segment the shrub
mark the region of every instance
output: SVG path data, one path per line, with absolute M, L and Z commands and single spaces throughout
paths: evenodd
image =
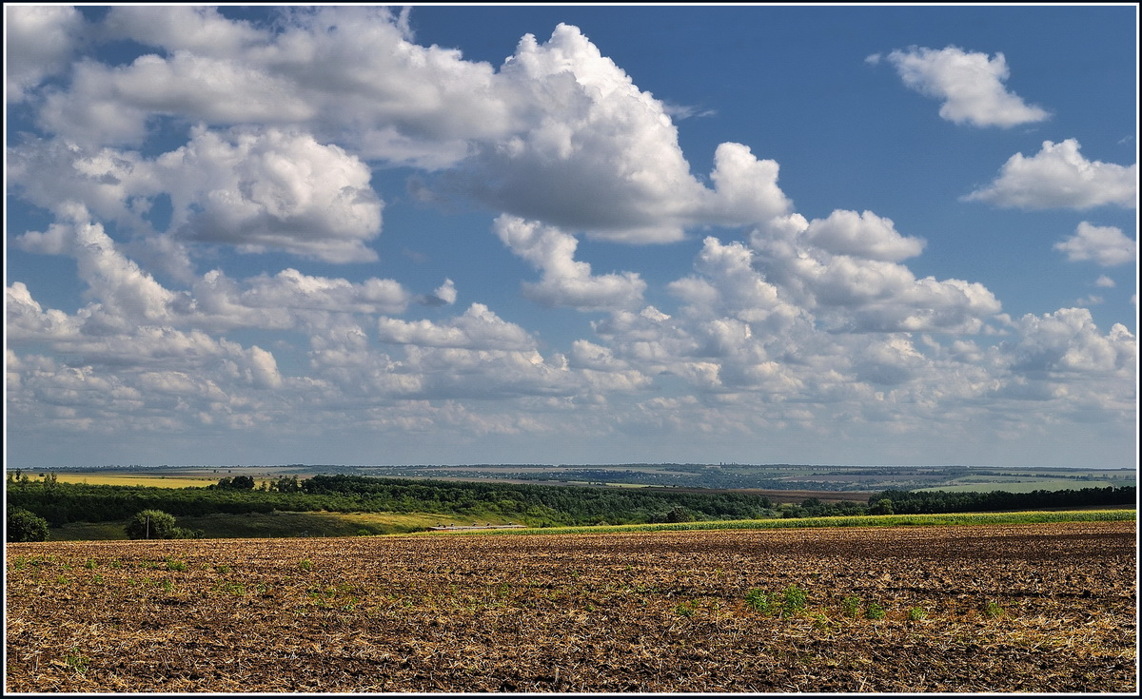
M 8 508 L 6 515 L 6 542 L 23 542 L 46 541 L 48 537 L 48 521 L 27 510 L 20 508 Z
M 675 507 L 665 514 L 665 521 L 668 523 L 678 523 L 691 522 L 695 520 L 694 516 L 690 511 L 683 507 Z
M 176 526 L 174 516 L 160 510 L 151 509 L 138 512 L 128 522 L 125 527 L 126 534 L 131 539 L 165 539 L 176 538 L 180 532 Z
M 890 515 L 895 514 L 895 509 L 893 503 L 893 501 L 887 498 L 882 498 L 869 508 L 868 513 L 871 515 Z

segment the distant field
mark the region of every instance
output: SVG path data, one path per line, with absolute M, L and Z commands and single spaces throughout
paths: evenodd
M 1091 488 L 1122 487 L 1123 481 L 1102 481 L 1098 480 L 1084 481 L 1060 478 L 1056 479 L 1043 478 L 1039 479 L 1012 481 L 987 481 L 964 483 L 958 483 L 929 488 L 915 489 L 919 492 L 941 491 L 948 492 L 980 492 L 1003 491 L 1015 493 L 1026 493 L 1038 490 L 1054 491 L 1065 490 L 1080 490 L 1084 488 Z
M 111 474 L 94 472 L 90 473 L 78 472 L 56 472 L 57 481 L 63 482 L 96 485 L 140 486 L 173 488 L 202 487 L 216 483 L 220 477 L 211 478 L 180 475 L 163 476 L 121 473 Z

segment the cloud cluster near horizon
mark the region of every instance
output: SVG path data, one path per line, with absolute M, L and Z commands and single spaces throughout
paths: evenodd
M 10 244 L 24 251 L 72 259 L 86 292 L 75 310 L 47 307 L 20 278 L 7 285 L 9 413 L 16 424 L 72 434 L 322 434 L 329 433 L 493 435 L 734 435 L 789 430 L 818 435 L 882 429 L 888 434 L 992 432 L 993 439 L 1042 429 L 1079 411 L 1089 419 L 1133 422 L 1136 339 L 1122 324 L 1100 330 L 1080 307 L 1011 319 L 990 289 L 970 280 L 915 275 L 906 262 L 924 255 L 926 241 L 879 212 L 837 209 L 821 219 L 804 217 L 778 185 L 779 165 L 737 142 L 719 144 L 709 174 L 692 174 L 668 105 L 643 90 L 576 27 L 560 23 L 545 42 L 527 34 L 501 66 L 464 59 L 460 51 L 417 44 L 404 15 L 363 7 L 287 8 L 275 28 L 229 19 L 210 7 L 115 7 L 96 25 L 71 7 L 7 7 L 9 41 L 22 58 L 9 64 L 9 106 L 29 111 L 38 131 L 8 148 L 13 195 L 51 215 L 43 230 L 11 231 Z M 389 193 L 373 188 L 375 168 L 415 170 L 424 202 L 464 201 L 490 211 L 487 244 L 503 246 L 536 274 L 512 283 L 538 306 L 589 313 L 591 334 L 559 348 L 444 276 L 429 292 L 391 278 L 307 274 L 305 264 L 376 263 Z M 995 182 L 965 199 L 1015 208 L 1132 206 L 1137 168 L 1084 160 L 1071 139 L 1004 163 Z M 895 50 L 886 57 L 909 87 L 944 101 L 939 115 L 956 123 L 1008 127 L 1049 117 L 1005 90 L 1006 61 L 951 48 Z M 711 226 L 733 231 L 736 239 L 706 236 L 690 271 L 656 290 L 672 304 L 648 302 L 649 282 L 639 270 L 600 271 L 576 257 L 581 239 L 627 245 L 670 245 Z M 1117 266 L 1136 259 L 1136 245 L 1119 230 L 1086 223 L 1056 248 L 1070 260 Z M 296 265 L 234 278 L 210 260 L 228 254 L 294 258 Z M 131 40 L 155 50 L 120 65 L 80 56 L 90 43 Z M 181 128 L 185 136 L 175 148 L 154 134 Z

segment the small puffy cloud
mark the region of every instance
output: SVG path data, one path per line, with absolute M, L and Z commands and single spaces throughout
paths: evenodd
M 69 339 L 77 336 L 79 330 L 77 319 L 55 309 L 44 309 L 32 296 L 25 283 L 14 282 L 6 290 L 5 306 L 6 324 L 5 337 L 10 342 L 25 340 L 36 341 Z
M 63 5 L 42 4 L 38 5 L 6 5 L 4 9 L 6 94 L 8 102 L 21 102 L 28 96 L 28 91 L 40 84 L 44 79 L 65 69 L 75 50 L 84 19 L 76 8 Z
M 344 279 L 306 275 L 290 267 L 271 277 L 264 275 L 249 280 L 239 298 L 244 305 L 253 308 L 269 308 L 326 311 L 344 313 L 399 313 L 404 311 L 410 302 L 411 295 L 395 280 L 370 278 L 356 284 Z
M 619 371 L 627 368 L 627 363 L 615 358 L 613 352 L 610 348 L 596 344 L 586 340 L 577 340 L 572 343 L 572 348 L 568 359 L 572 367 L 589 369 L 608 372 Z
M 458 295 L 454 283 L 451 279 L 446 279 L 444 283 L 431 294 L 423 295 L 420 299 L 420 303 L 429 306 L 436 306 L 451 305 L 455 303 Z
M 1049 372 L 1109 373 L 1131 371 L 1137 358 L 1137 340 L 1122 324 L 1114 324 L 1106 335 L 1101 335 L 1092 318 L 1090 311 L 1084 308 L 1068 308 L 1040 316 L 1028 314 L 1015 323 L 1018 338 L 1004 345 L 1015 372 L 1034 375 Z
M 639 304 L 647 284 L 635 273 L 592 275 L 590 264 L 573 259 L 578 243 L 574 237 L 553 227 L 502 214 L 494 221 L 495 232 L 511 251 L 542 271 L 542 280 L 537 283 L 524 283 L 525 296 L 545 305 L 570 307 L 582 310 L 629 308 Z
M 1049 113 L 1039 107 L 1025 104 L 1022 99 L 1005 88 L 1004 83 L 1010 73 L 1003 53 L 997 53 L 993 59 L 985 53 L 970 53 L 953 46 L 939 50 L 912 47 L 906 51 L 894 50 L 885 59 L 894 66 L 906 86 L 926 96 L 943 100 L 939 113 L 942 118 L 958 124 L 965 123 L 980 127 L 995 126 L 1006 127 L 1041 121 L 1049 117 Z M 869 57 L 868 61 L 875 64 L 881 59 L 877 54 Z
M 897 335 L 890 335 L 881 340 L 874 341 L 862 349 L 854 359 L 853 368 L 858 379 L 868 383 L 880 386 L 894 386 L 907 382 L 926 367 L 928 360 L 915 347 L 909 338 Z
M 1053 248 L 1066 254 L 1069 261 L 1085 261 L 1090 260 L 1101 266 L 1106 267 L 1135 262 L 1137 255 L 1137 243 L 1129 238 L 1117 227 L 1098 227 L 1084 221 L 1078 225 L 1075 235 L 1054 245 Z
M 1044 140 L 1040 152 L 1028 159 L 1018 152 L 1004 164 L 998 177 L 987 187 L 973 192 L 962 198 L 967 201 L 982 201 L 999 206 L 1035 210 L 1058 208 L 1085 209 L 1106 205 L 1113 205 L 1128 209 L 1136 207 L 1137 189 L 1137 165 L 1125 166 L 1097 161 L 1088 161 L 1079 153 L 1080 145 L 1076 139 L 1068 139 L 1059 143 Z
M 255 345 L 251 347 L 248 353 L 248 359 L 253 383 L 260 388 L 280 388 L 282 384 L 282 378 L 280 374 L 273 354 Z
M 730 225 L 738 225 L 762 223 L 788 212 L 792 204 L 777 184 L 779 165 L 775 160 L 758 160 L 747 146 L 735 143 L 721 143 L 715 151 L 714 169 L 710 176 L 715 189 L 706 193 L 707 204 L 699 213 L 704 222 L 717 222 Z
M 338 147 L 319 144 L 311 135 L 269 129 L 262 132 L 238 132 L 228 137 L 198 128 L 189 144 L 157 159 L 157 166 L 170 191 L 173 208 L 172 227 L 183 237 L 199 241 L 234 245 L 244 251 L 280 250 L 330 262 L 372 261 L 378 257 L 365 243 L 380 234 L 382 203 L 370 186 L 371 170 L 357 158 Z
M 384 317 L 378 320 L 379 339 L 383 342 L 406 345 L 445 348 L 457 348 L 483 350 L 510 350 L 521 351 L 534 349 L 535 341 L 518 325 L 504 321 L 483 304 L 475 303 L 461 316 L 456 317 L 445 323 L 435 323 L 429 320 L 405 321 L 396 318 Z
M 837 210 L 824 220 L 817 219 L 810 223 L 804 234 L 809 242 L 831 253 L 894 262 L 919 255 L 924 247 L 924 240 L 905 237 L 896 231 L 892 220 L 880 217 L 869 211 L 858 214 L 853 211 Z
M 704 319 L 726 316 L 748 323 L 776 323 L 782 326 L 798 314 L 797 310 L 779 298 L 779 290 L 771 284 L 753 267 L 755 253 L 739 242 L 724 244 L 714 237 L 708 236 L 695 263 L 696 274 L 673 282 L 667 286 L 671 292 L 689 305 L 685 308 L 689 315 Z
M 165 288 L 137 263 L 125 256 L 100 223 L 92 221 L 87 208 L 75 202 L 62 202 L 58 208 L 65 221 L 52 224 L 46 232 L 28 232 L 15 239 L 16 246 L 31 252 L 70 255 L 75 259 L 79 278 L 87 285 L 86 295 L 97 302 L 89 308 L 87 320 L 94 327 L 122 329 L 135 324 L 168 321 L 180 300 L 179 295 Z
M 1116 285 L 1115 281 L 1109 277 L 1105 275 L 1100 275 L 1095 282 L 1095 286 L 1102 288 L 1114 288 Z

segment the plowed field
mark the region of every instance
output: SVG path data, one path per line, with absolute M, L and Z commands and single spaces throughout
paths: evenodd
M 1134 521 L 1010 526 L 925 527 L 513 536 L 443 534 L 332 539 L 225 540 L 7 544 L 7 690 L 18 692 L 642 692 L 1089 692 L 1136 692 L 1136 538 Z

